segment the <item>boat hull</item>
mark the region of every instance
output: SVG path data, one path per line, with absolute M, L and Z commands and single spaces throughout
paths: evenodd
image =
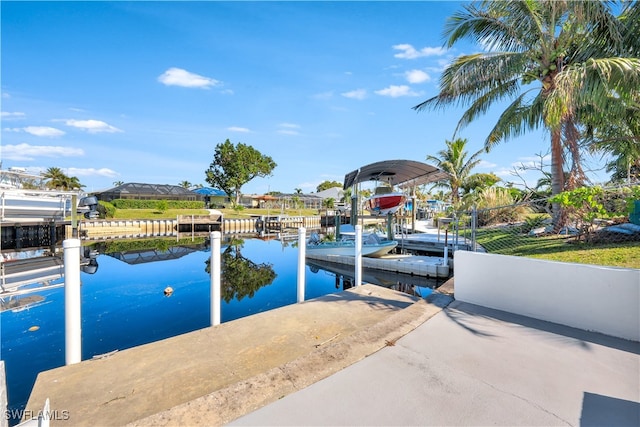
M 406 199 L 404 194 L 400 193 L 389 193 L 385 194 L 375 195 L 365 201 L 365 209 L 375 215 L 385 215 L 394 213 L 404 204 Z
M 306 249 L 308 254 L 323 255 L 332 255 L 355 256 L 355 241 L 348 240 L 350 241 L 334 242 L 324 242 L 316 244 L 307 244 Z M 379 257 L 387 254 L 396 247 L 398 243 L 395 241 L 387 241 L 375 244 L 368 244 L 364 243 L 362 246 L 362 256 L 371 257 Z

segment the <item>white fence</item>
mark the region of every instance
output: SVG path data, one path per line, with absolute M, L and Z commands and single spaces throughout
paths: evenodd
M 457 251 L 455 255 L 455 299 L 533 318 L 640 342 L 640 270 L 549 261 L 513 256 Z

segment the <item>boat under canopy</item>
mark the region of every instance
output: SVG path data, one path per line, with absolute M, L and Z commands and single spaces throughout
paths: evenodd
M 401 188 L 407 188 L 439 181 L 449 178 L 448 173 L 434 166 L 421 162 L 410 160 L 386 160 L 367 165 L 353 171 L 345 175 L 343 188 L 346 189 L 356 184 L 366 181 L 377 181 L 386 183 L 392 186 L 397 186 Z

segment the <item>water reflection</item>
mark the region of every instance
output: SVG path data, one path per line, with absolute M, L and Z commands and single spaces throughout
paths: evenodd
M 221 297 L 227 304 L 234 299 L 240 301 L 246 296 L 253 298 L 256 292 L 262 287 L 271 284 L 277 276 L 273 269 L 273 265 L 269 263 L 256 263 L 249 259 L 242 256 L 241 250 L 244 246 L 244 239 L 233 238 L 221 254 Z M 210 275 L 210 259 L 207 258 L 205 272 Z
M 421 276 L 405 274 L 373 269 L 362 269 L 362 283 L 369 283 L 395 290 L 412 295 L 420 297 L 426 297 L 435 289 L 445 282 L 447 279 L 433 279 Z M 355 274 L 354 267 L 314 259 L 312 260 L 307 260 L 307 265 L 312 273 L 320 275 L 325 274 L 333 275 L 335 278 L 335 287 L 338 289 L 348 289 L 354 286 L 355 280 Z

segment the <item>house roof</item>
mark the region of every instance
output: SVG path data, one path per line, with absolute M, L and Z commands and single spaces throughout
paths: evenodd
M 343 188 L 346 189 L 358 183 L 366 181 L 378 181 L 386 183 L 392 186 L 406 187 L 410 187 L 438 181 L 448 178 L 449 174 L 434 166 L 425 163 L 409 160 L 386 160 L 364 166 L 345 175 Z
M 185 195 L 192 194 L 192 191 L 180 186 L 164 184 L 129 183 L 126 183 L 103 192 L 105 193 L 114 193 L 118 192 L 122 194 L 138 194 L 161 195 Z

